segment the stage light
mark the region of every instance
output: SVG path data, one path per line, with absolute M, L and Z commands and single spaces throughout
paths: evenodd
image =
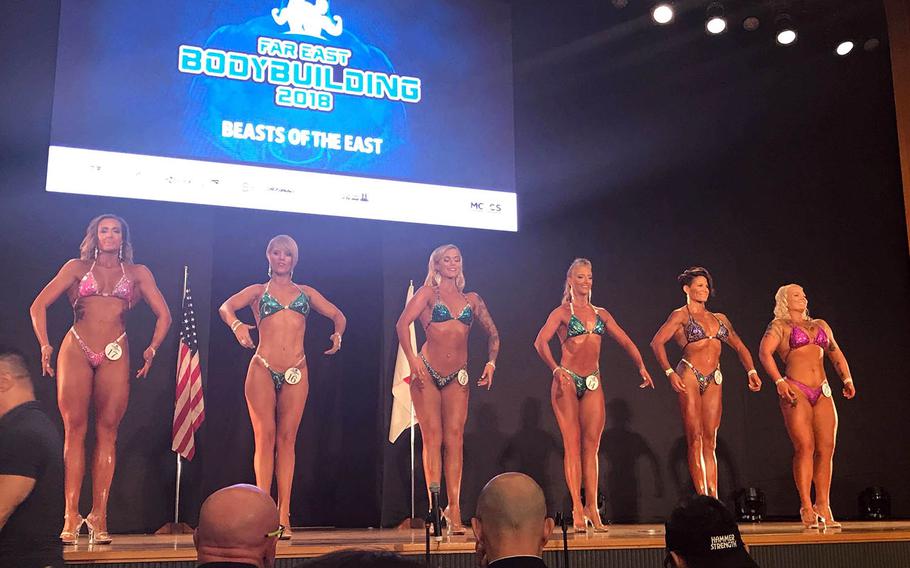
M 720 3 L 714 2 L 708 6 L 707 13 L 706 30 L 711 34 L 716 35 L 726 31 L 727 23 L 724 14 L 723 8 Z
M 670 23 L 674 17 L 674 11 L 672 7 L 669 3 L 660 3 L 653 8 L 652 13 L 652 19 L 657 23 L 662 25 Z
M 865 51 L 870 52 L 875 50 L 880 45 L 880 41 L 876 38 L 870 38 L 864 43 L 863 47 Z
M 850 40 L 841 42 L 835 49 L 836 54 L 841 56 L 845 56 L 851 52 L 854 47 L 854 43 Z
M 738 520 L 742 521 L 757 522 L 761 522 L 766 510 L 766 505 L 765 496 L 762 490 L 753 487 L 737 491 L 735 498 L 735 510 Z
M 776 34 L 776 40 L 778 44 L 786 46 L 791 44 L 797 40 L 797 33 L 791 17 L 789 14 L 779 14 L 775 20 Z
M 757 30 L 760 26 L 760 18 L 753 16 L 749 16 L 743 19 L 742 24 L 743 29 L 751 32 Z
M 858 495 L 858 508 L 860 517 L 866 520 L 882 520 L 891 517 L 891 503 L 890 496 L 884 487 L 876 486 L 872 486 L 865 489 Z

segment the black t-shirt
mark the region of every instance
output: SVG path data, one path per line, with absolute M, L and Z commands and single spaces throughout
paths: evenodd
M 0 567 L 32 568 L 63 567 L 62 545 L 58 535 L 62 529 L 64 512 L 63 455 L 61 438 L 56 428 L 34 400 L 15 407 L 0 419 L 0 475 L 12 475 L 28 477 L 36 480 L 33 490 L 12 514 L 0 533 Z

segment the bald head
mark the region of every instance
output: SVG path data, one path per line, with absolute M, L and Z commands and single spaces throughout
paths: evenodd
M 0 416 L 19 405 L 34 399 L 34 391 L 24 355 L 17 349 L 0 344 Z
M 205 500 L 200 511 L 199 524 L 194 537 L 199 562 L 229 561 L 254 563 L 261 567 L 271 566 L 274 560 L 276 539 L 265 535 L 278 528 L 278 511 L 272 497 L 253 485 L 239 484 L 216 491 Z
M 479 497 L 476 510 L 476 516 L 472 521 L 476 536 L 484 541 L 484 548 L 494 556 L 488 560 L 494 560 L 499 557 L 516 554 L 539 555 L 553 527 L 553 521 L 546 516 L 546 503 L 543 491 L 533 479 L 522 473 L 513 472 L 502 474 L 493 478 L 483 489 Z

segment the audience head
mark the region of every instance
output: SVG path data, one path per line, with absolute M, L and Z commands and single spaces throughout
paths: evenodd
M 666 544 L 668 555 L 664 565 L 682 568 L 757 568 L 758 566 L 750 556 L 742 540 L 739 530 L 732 513 L 719 501 L 712 497 L 698 495 L 685 499 L 672 513 L 670 519 L 666 523 Z
M 521 555 L 541 556 L 543 548 L 549 538 L 555 522 L 547 516 L 545 497 L 541 488 L 532 478 L 521 473 L 511 472 L 499 475 L 490 480 L 482 490 L 478 499 L 475 516 L 471 522 L 477 540 L 478 554 L 483 554 L 489 563 L 503 557 Z
M 277 540 L 280 536 L 278 511 L 273 499 L 266 493 L 253 485 L 237 484 L 217 491 L 207 498 L 201 508 L 198 527 L 195 532 L 194 539 L 199 563 L 212 562 L 235 562 L 252 564 L 260 568 L 270 568 L 274 563 Z
M 34 393 L 30 375 L 27 367 L 25 355 L 17 349 L 0 344 L 0 415 L 23 403 L 34 399 Z

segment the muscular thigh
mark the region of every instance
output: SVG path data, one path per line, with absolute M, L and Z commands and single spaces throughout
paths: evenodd
M 722 410 L 722 386 L 712 383 L 708 387 L 704 394 L 700 395 L 701 399 L 701 413 L 703 429 L 713 432 L 719 428 L 721 422 Z
M 410 382 L 410 391 L 415 411 L 417 418 L 421 425 L 421 429 L 423 433 L 433 432 L 440 433 L 442 428 L 441 417 L 441 402 L 442 398 L 439 389 L 429 380 L 420 387 L 419 380 L 415 378 Z
M 444 432 L 459 432 L 463 431 L 467 416 L 469 398 L 470 394 L 470 384 L 462 386 L 456 381 L 452 381 L 440 391 L 441 396 L 442 416 L 442 424 Z
M 258 424 L 275 424 L 276 393 L 269 372 L 254 357 L 249 364 L 244 390 L 249 411 L 255 427 Z
M 127 408 L 130 389 L 129 347 L 124 339 L 123 352 L 121 358 L 115 361 L 105 359 L 95 371 L 93 398 L 96 415 L 96 422 L 114 428 L 118 426 Z
M 813 427 L 813 409 L 806 398 L 798 391 L 796 404 L 792 405 L 787 401 L 780 399 L 779 403 L 788 433 L 794 445 L 812 445 L 814 440 Z
M 57 358 L 57 371 L 56 376 L 58 403 L 63 419 L 69 422 L 83 422 L 87 420 L 89 405 L 92 396 L 94 371 L 88 363 L 81 349 L 68 333 L 62 342 L 59 354 Z
M 686 387 L 685 392 L 678 393 L 678 404 L 685 428 L 688 430 L 700 430 L 702 422 L 703 402 L 694 373 L 690 369 L 686 368 L 680 375 Z
M 813 410 L 813 427 L 815 438 L 819 443 L 832 447 L 835 445 L 836 435 L 838 423 L 838 418 L 836 408 L 833 399 L 823 396 L 819 400 Z
M 605 408 L 603 387 L 593 391 L 587 390 L 579 402 L 579 418 L 582 434 L 587 439 L 595 439 L 599 440 L 605 426 Z
M 309 387 L 308 382 L 308 372 L 303 368 L 302 377 L 300 383 L 293 385 L 285 384 L 278 394 L 278 428 L 279 432 L 288 433 L 295 433 L 300 424 L 307 400 Z
M 557 382 L 559 379 L 554 378 L 551 387 L 551 403 L 559 425 L 564 437 L 568 434 L 580 432 L 580 404 L 575 392 L 575 387 L 566 380 L 562 386 L 561 394 Z

